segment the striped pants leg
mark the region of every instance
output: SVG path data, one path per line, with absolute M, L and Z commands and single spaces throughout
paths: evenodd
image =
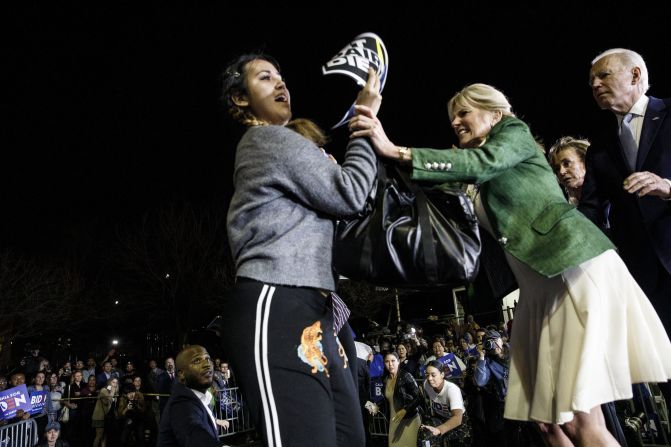
M 267 447 L 292 446 L 357 447 L 365 444 L 357 387 L 352 370 L 356 368 L 356 355 L 351 353 L 351 365 L 345 351 L 352 352 L 354 346 L 349 326 L 345 325 L 338 335 L 334 334 L 332 309 L 327 306 L 327 298 L 315 289 L 274 286 L 249 280 L 238 281 L 231 295 L 225 300 L 221 330 L 225 352 L 239 381 L 243 395 L 252 412 L 256 427 L 261 429 Z

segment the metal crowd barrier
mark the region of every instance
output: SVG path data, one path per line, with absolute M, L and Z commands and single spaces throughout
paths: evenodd
M 386 411 L 386 401 L 383 401 L 378 404 L 380 410 L 374 415 L 370 416 L 368 428 L 371 436 L 382 436 L 387 437 L 389 428 L 388 425 L 388 421 L 385 415 Z
M 12 424 L 0 426 L 0 447 L 32 447 L 38 443 L 39 435 L 37 432 L 37 422 L 32 418 Z
M 631 447 L 653 447 L 670 446 L 669 437 L 671 430 L 671 423 L 665 399 L 656 383 L 642 383 L 633 385 L 634 396 L 631 400 L 617 402 L 626 408 L 622 416 L 618 410 L 619 419 L 625 434 L 629 433 L 631 437 L 628 441 Z M 384 400 L 378 403 L 380 410 L 376 415 L 370 416 L 368 428 L 371 436 L 388 436 L 388 422 L 385 416 L 387 402 Z
M 229 426 L 227 430 L 220 426 L 218 427 L 219 431 L 219 437 L 225 437 L 244 432 L 254 431 L 253 424 L 248 406 L 244 402 L 242 398 L 238 386 L 221 390 L 216 392 L 215 418 L 229 421 Z
M 668 435 L 670 426 L 667 405 L 657 383 L 641 383 L 633 385 L 634 396 L 632 400 L 626 401 L 626 407 L 623 429 L 635 434 L 635 438 L 632 444 L 640 446 L 669 446 L 669 437 Z

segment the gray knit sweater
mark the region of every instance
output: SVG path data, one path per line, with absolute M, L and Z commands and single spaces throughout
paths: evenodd
M 235 162 L 234 181 L 235 191 L 229 208 L 227 220 L 229 241 L 236 264 L 237 275 L 277 285 L 298 286 L 335 290 L 335 283 L 332 268 L 332 246 L 335 220 L 358 213 L 362 210 L 376 176 L 376 157 L 367 140 L 359 138 L 350 141 L 344 162 L 340 166 L 334 163 L 313 143 L 291 130 L 281 126 L 259 126 L 249 128 L 238 144 Z

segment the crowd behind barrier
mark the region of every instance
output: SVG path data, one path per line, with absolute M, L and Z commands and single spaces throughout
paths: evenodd
M 73 386 L 84 362 L 77 361 L 74 368 L 66 362 L 55 374 L 46 359 L 36 356 L 9 376 L 9 383 L 0 375 L 0 392 L 20 384 L 32 382 L 38 371 L 29 372 L 33 363 L 37 364 L 51 380 L 50 400 L 47 413 L 34 415 L 30 419 L 18 421 L 0 421 L 0 447 L 22 446 L 32 447 L 43 438 L 44 424 L 39 424 L 40 420 L 51 422 L 59 420 L 65 407 L 72 407 L 69 422 L 61 421 L 61 438 L 70 442 L 71 447 L 87 447 L 93 445 L 93 430 L 91 426 L 91 413 L 105 384 L 95 385 L 96 378 L 109 374 L 127 387 L 136 386 L 147 404 L 142 420 L 144 437 L 141 442 L 134 438 L 140 432 L 135 432 L 122 442 L 113 436 L 107 439 L 109 447 L 120 446 L 155 445 L 157 428 L 161 407 L 160 400 L 169 397 L 168 371 L 172 370 L 174 376 L 174 362 L 166 358 L 165 369 L 158 368 L 154 360 L 147 361 L 148 368 L 140 374 L 131 361 L 126 364 L 126 371 L 108 365 L 112 356 L 107 356 L 101 363 L 90 360 L 87 368 L 89 383 L 85 384 L 81 378 L 78 387 L 82 392 L 74 392 Z M 450 381 L 460 386 L 466 406 L 466 414 L 472 418 L 469 397 L 463 382 L 473 373 L 473 361 L 482 349 L 483 335 L 488 330 L 498 330 L 505 340 L 512 325 L 503 323 L 482 328 L 471 317 L 466 320 L 452 319 L 439 332 L 426 337 L 421 326 L 399 322 L 395 332 L 380 331 L 362 336 L 362 340 L 371 346 L 373 353 L 369 359 L 370 385 L 369 399 L 379 405 L 382 410 L 367 419 L 366 429 L 374 445 L 386 445 L 390 422 L 385 410 L 386 402 L 380 388 L 384 371 L 380 353 L 402 352 L 402 367 L 409 369 L 421 388 L 426 362 L 432 359 L 443 361 Z M 634 386 L 634 399 L 617 403 L 618 417 L 627 437 L 629 446 L 668 445 L 670 423 L 666 403 L 656 384 L 643 384 Z M 235 377 L 226 363 L 216 359 L 215 376 L 212 388 L 212 410 L 216 418 L 228 421 L 228 427 L 219 426 L 219 436 L 223 443 L 235 444 L 236 436 L 241 435 L 253 440 L 258 438 L 244 395 L 235 382 Z M 428 436 L 422 428 L 417 436 L 432 446 L 449 445 L 446 440 L 439 441 Z M 115 413 L 114 427 L 120 433 L 125 419 Z M 114 399 L 122 399 L 124 387 L 120 385 Z M 431 404 L 424 394 L 426 410 L 431 411 Z M 472 445 L 468 439 L 459 446 Z M 464 418 L 464 424 L 470 424 L 469 418 Z
M 667 405 L 657 384 L 651 383 L 634 384 L 634 398 L 632 399 L 618 402 L 617 406 L 621 415 L 621 422 L 627 438 L 627 447 L 634 447 L 671 446 L 669 442 L 670 424 Z M 386 445 L 388 435 L 389 423 L 387 416 L 386 401 L 380 401 L 380 412 L 370 416 L 368 424 L 368 431 L 371 436 L 377 438 L 382 442 L 378 445 Z M 457 445 L 446 440 L 437 440 L 420 431 L 419 436 L 421 447 L 451 447 Z M 473 445 L 471 439 L 465 439 L 459 446 Z M 424 396 L 427 409 L 432 407 L 426 395 Z M 423 381 L 423 377 L 416 377 L 418 384 Z M 424 415 L 428 418 L 431 415 Z
M 159 422 L 163 406 L 169 397 L 172 386 L 179 378 L 172 357 L 165 359 L 165 369 L 158 368 L 155 360 L 146 361 L 147 369 L 139 372 L 132 361 L 126 362 L 124 370 L 118 369 L 114 351 L 98 363 L 91 357 L 85 367 L 84 361 L 66 362 L 55 369 L 35 348 L 33 354 L 23 358 L 18 365 L 5 375 L 0 374 L 0 447 L 32 447 L 42 440 L 50 427 L 58 427 L 58 439 L 69 442 L 70 447 L 85 447 L 100 445 L 103 440 L 108 447 L 125 446 L 156 446 Z M 217 418 L 228 421 L 228 428 L 219 427 L 220 438 L 235 439 L 234 436 L 247 433 L 252 440 L 254 431 L 250 415 L 227 363 L 216 360 L 214 379 L 210 390 L 213 396 L 211 408 Z

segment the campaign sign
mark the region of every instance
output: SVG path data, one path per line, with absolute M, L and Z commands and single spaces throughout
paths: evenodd
M 357 36 L 339 52 L 330 59 L 326 64 L 322 66 L 322 71 L 324 75 L 338 73 L 351 77 L 359 86 L 363 87 L 368 77 L 368 68 L 372 66 L 380 77 L 380 92 L 382 92 L 387 78 L 389 62 L 386 47 L 380 38 L 374 33 L 367 32 Z M 354 105 L 352 105 L 344 116 L 333 128 L 337 128 L 349 120 L 354 114 Z
M 384 385 L 383 381 L 381 377 L 371 378 L 370 389 L 370 400 L 375 403 L 378 403 L 384 400 L 383 389 L 384 389 Z
M 453 353 L 449 353 L 444 356 L 438 359 L 437 360 L 444 364 L 445 370 L 445 377 L 462 377 L 462 372 L 459 366 Z
M 473 347 L 466 350 L 466 354 L 467 358 L 470 357 L 479 357 L 479 351 L 478 353 L 477 347 Z
M 30 398 L 25 384 L 19 386 L 0 391 L 0 413 L 1 419 L 9 419 L 14 417 L 19 409 L 29 412 L 31 411 L 31 407 Z
M 453 353 L 449 353 L 444 356 L 440 358 L 436 359 L 444 365 L 444 371 L 446 377 L 460 378 L 462 374 L 461 368 L 459 366 Z M 425 377 L 426 366 L 420 366 L 420 373 L 421 377 Z
M 35 390 L 30 393 L 30 402 L 32 407 L 30 411 L 32 415 L 39 414 L 45 411 L 45 409 L 47 402 L 47 396 L 50 393 L 44 390 L 40 391 Z
M 384 359 L 382 355 L 378 353 L 374 355 L 373 359 L 369 366 L 369 376 L 372 378 L 376 377 L 380 377 L 383 375 L 385 367 L 384 366 Z

